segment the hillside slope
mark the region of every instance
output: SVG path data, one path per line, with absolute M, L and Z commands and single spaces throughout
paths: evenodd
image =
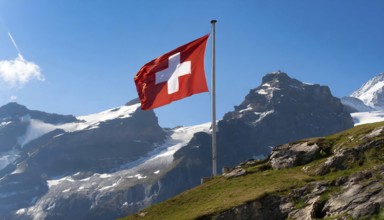
M 384 219 L 384 122 L 363 125 L 323 138 L 313 138 L 282 145 L 275 147 L 268 159 L 261 161 L 248 161 L 237 167 L 231 172 L 215 178 L 195 188 L 166 201 L 143 210 L 137 214 L 123 219 L 129 220 L 134 219 L 317 219 L 321 218 L 334 219 Z

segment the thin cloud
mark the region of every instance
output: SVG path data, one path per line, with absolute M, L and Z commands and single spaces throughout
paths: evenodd
M 0 81 L 4 82 L 8 85 L 12 87 L 21 87 L 25 84 L 32 80 L 36 79 L 41 81 L 45 80 L 44 76 L 41 72 L 40 67 L 36 64 L 32 62 L 28 61 L 23 58 L 21 54 L 19 54 L 18 57 L 12 60 L 0 60 Z
M 11 102 L 15 102 L 17 100 L 17 96 L 13 95 L 9 98 L 10 103 Z

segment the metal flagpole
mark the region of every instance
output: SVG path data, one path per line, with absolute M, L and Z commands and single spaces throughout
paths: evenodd
M 212 28 L 212 172 L 213 176 L 217 176 L 217 161 L 216 142 L 216 102 L 215 73 L 215 25 L 217 21 L 215 20 L 211 20 Z

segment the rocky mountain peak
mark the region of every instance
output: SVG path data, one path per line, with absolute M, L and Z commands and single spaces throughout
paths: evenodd
M 60 115 L 60 114 L 41 112 L 43 111 L 30 110 L 26 107 L 15 102 L 12 102 L 0 107 L 0 120 L 6 121 L 7 120 L 19 120 L 19 118 L 27 116 L 29 118 L 36 119 L 42 121 L 46 123 L 55 124 L 60 124 L 74 122 L 78 121 L 78 119 L 72 115 Z
M 26 107 L 15 102 L 12 102 L 0 107 L 0 119 L 8 117 L 13 117 L 24 116 L 26 113 L 27 115 L 28 110 Z
M 287 85 L 300 85 L 301 83 L 301 82 L 295 79 L 289 77 L 286 73 L 279 70 L 278 71 L 269 73 L 265 75 L 262 79 L 262 85 L 274 87 L 279 87 Z
M 136 104 L 140 103 L 140 99 L 138 98 L 136 98 L 131 100 L 125 104 L 127 106 Z
M 249 94 L 245 98 L 245 99 L 239 106 L 235 106 L 234 117 L 237 118 L 247 115 L 251 112 L 265 112 L 274 109 L 274 106 L 279 103 L 279 97 L 282 97 L 282 95 L 275 96 L 279 93 L 282 93 L 281 90 L 300 89 L 303 85 L 301 82 L 295 79 L 291 78 L 285 73 L 281 71 L 269 73 L 262 78 L 262 84 L 254 89 L 250 90 Z M 224 119 L 228 119 L 230 112 L 228 116 L 224 116 Z
M 279 71 L 264 75 L 261 85 L 251 90 L 244 100 L 239 106 L 235 106 L 235 110 L 226 114 L 223 120 L 240 119 L 254 125 L 259 122 L 265 117 L 271 117 L 272 114 L 284 114 L 293 115 L 298 114 L 302 117 L 304 117 L 309 120 L 313 120 L 315 118 L 310 115 L 336 114 L 334 113 L 345 115 L 345 119 L 350 118 L 338 98 L 333 97 L 328 87 L 315 84 L 310 84 L 304 83 L 296 79 L 289 77 L 286 73 Z M 346 127 L 352 126 L 352 122 L 350 122 Z
M 228 151 L 226 155 L 225 160 L 230 162 L 233 155 L 239 155 L 243 152 L 244 157 L 251 155 L 257 158 L 258 155 L 267 155 L 270 151 L 269 147 L 303 138 L 327 135 L 353 127 L 353 120 L 338 98 L 334 97 L 327 86 L 321 86 L 317 84 L 309 84 L 301 82 L 288 76 L 288 74 L 278 71 L 264 76 L 261 85 L 251 90 L 240 105 L 235 106 L 235 110 L 224 115 L 223 120 L 219 122 L 218 142 L 221 147 L 228 146 Z M 233 149 L 233 152 L 228 153 Z
M 357 90 L 350 95 L 352 97 L 356 98 L 360 100 L 366 105 L 375 109 L 380 110 L 384 109 L 384 72 L 383 72 L 373 78 L 364 84 Z

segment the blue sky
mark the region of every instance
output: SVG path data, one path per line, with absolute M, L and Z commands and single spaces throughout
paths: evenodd
M 341 97 L 350 94 L 368 80 L 384 70 L 384 1 L 378 0 L 289 0 L 196 0 L 192 1 L 180 0 L 159 1 L 153 0 L 0 0 L 0 60 L 3 64 L 21 62 L 33 73 L 15 81 L 0 77 L 0 106 L 13 100 L 31 109 L 62 114 L 85 115 L 120 106 L 137 97 L 133 77 L 145 63 L 177 47 L 211 32 L 210 20 L 217 19 L 216 33 L 217 57 L 217 117 L 221 118 L 226 112 L 233 110 L 233 106 L 240 104 L 250 89 L 257 87 L 266 73 L 281 70 L 301 81 L 329 86 L 334 96 Z M 161 126 L 191 125 L 211 121 L 210 93 L 202 93 L 155 110 Z M 206 73 L 209 84 L 211 78 L 210 41 L 206 53 Z M 18 48 L 18 52 L 7 33 L 12 36 Z

